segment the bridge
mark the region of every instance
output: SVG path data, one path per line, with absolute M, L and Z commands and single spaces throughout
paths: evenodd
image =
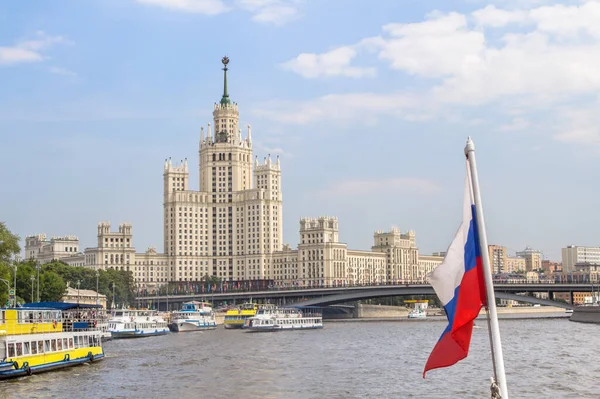
M 282 305 L 326 306 L 369 299 L 402 296 L 435 295 L 433 288 L 428 284 L 403 284 L 371 285 L 344 287 L 326 287 L 256 290 L 258 291 L 242 290 L 206 293 L 140 296 L 136 298 L 136 306 L 145 308 L 150 303 L 162 310 L 179 308 L 182 303 L 193 300 L 203 300 L 215 302 L 241 303 L 247 301 L 276 303 Z M 520 283 L 499 283 L 494 286 L 497 298 L 537 304 L 554 306 L 569 309 L 573 308 L 573 292 L 592 292 L 599 287 L 589 283 Z M 566 292 L 570 294 L 571 304 L 553 300 L 555 292 Z M 529 295 L 533 293 L 547 293 L 549 299 L 542 299 Z

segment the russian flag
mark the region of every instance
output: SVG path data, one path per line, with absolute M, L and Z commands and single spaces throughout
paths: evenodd
M 430 355 L 424 369 L 423 378 L 428 370 L 450 366 L 465 358 L 468 354 L 471 338 L 474 320 L 478 315 L 482 306 L 486 305 L 486 294 L 475 209 L 472 198 L 470 173 L 467 166 L 467 174 L 465 185 L 462 222 L 451 244 L 443 261 L 430 275 L 430 282 L 443 305 L 448 319 L 448 324 Z

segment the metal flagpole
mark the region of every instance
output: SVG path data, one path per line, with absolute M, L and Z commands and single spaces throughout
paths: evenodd
M 482 203 L 477 170 L 474 144 L 470 137 L 469 137 L 464 151 L 470 166 L 471 176 L 471 181 L 473 192 L 479 236 L 480 248 L 483 264 L 483 270 L 486 286 L 487 302 L 487 306 L 489 313 L 489 321 L 491 333 L 491 339 L 490 343 L 492 351 L 497 383 L 500 390 L 501 399 L 509 399 L 506 379 L 499 327 L 494 289 L 489 257 L 487 237 L 483 213 Z

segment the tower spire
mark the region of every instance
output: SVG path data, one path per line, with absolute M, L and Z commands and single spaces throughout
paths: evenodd
M 222 98 L 220 102 L 222 105 L 229 104 L 231 103 L 229 97 L 228 93 L 227 72 L 228 69 L 227 66 L 229 62 L 229 58 L 225 55 L 222 59 L 222 64 L 224 65 L 223 69 L 224 73 L 224 87 L 223 94 Z

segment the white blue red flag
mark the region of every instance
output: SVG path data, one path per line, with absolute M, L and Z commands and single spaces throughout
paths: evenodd
M 465 185 L 462 222 L 452 242 L 442 263 L 431 274 L 429 280 L 442 304 L 445 310 L 449 324 L 440 337 L 428 359 L 423 374 L 424 378 L 427 371 L 438 368 L 450 366 L 463 359 L 468 355 L 474 320 L 478 315 L 481 309 L 486 303 L 486 294 L 475 209 L 472 198 L 472 186 L 468 167 Z

